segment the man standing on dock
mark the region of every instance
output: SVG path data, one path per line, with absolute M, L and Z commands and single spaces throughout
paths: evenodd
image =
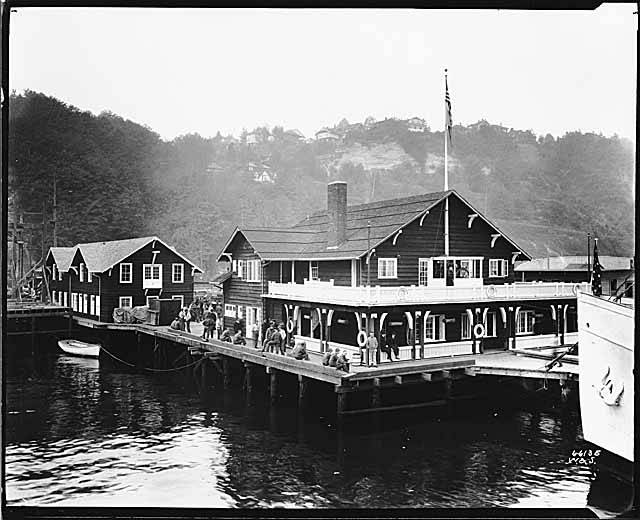
M 378 346 L 378 342 L 374 335 L 373 331 L 370 331 L 368 339 L 367 337 L 366 347 L 368 358 L 367 366 L 377 367 L 377 361 L 376 357 Z

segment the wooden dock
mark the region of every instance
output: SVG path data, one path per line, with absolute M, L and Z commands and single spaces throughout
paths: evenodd
M 155 326 L 144 324 L 128 324 L 106 323 L 73 316 L 73 321 L 81 327 L 95 330 L 131 332 L 137 336 L 152 338 L 157 350 L 159 343 L 185 347 L 190 359 L 202 359 L 213 363 L 226 382 L 230 377 L 228 373 L 230 363 L 235 363 L 236 372 L 241 371 L 245 387 L 254 378 L 256 368 L 267 374 L 271 395 L 274 400 L 279 377 L 286 375 L 296 377 L 298 381 L 300 403 L 307 390 L 307 383 L 312 380 L 331 385 L 337 400 L 336 409 L 339 414 L 347 414 L 404 409 L 446 404 L 452 399 L 464 399 L 472 396 L 458 395 L 451 391 L 455 381 L 469 380 L 478 376 L 546 380 L 556 380 L 561 384 L 578 379 L 578 366 L 572 363 L 563 363 L 547 370 L 547 365 L 555 352 L 525 351 L 502 351 L 479 354 L 388 362 L 372 367 L 352 365 L 348 373 L 331 367 L 323 366 L 321 353 L 311 352 L 309 361 L 302 361 L 283 355 L 262 352 L 258 349 L 250 346 L 234 345 L 214 339 L 205 342 L 199 336 L 200 324 L 192 324 L 193 333 L 176 331 L 166 326 Z M 430 384 L 438 388 L 438 397 L 424 403 L 384 404 L 381 391 Z M 350 409 L 347 405 L 347 395 L 364 392 L 370 393 L 369 406 L 359 409 Z

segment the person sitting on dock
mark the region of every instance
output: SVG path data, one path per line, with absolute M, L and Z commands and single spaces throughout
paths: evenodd
M 233 344 L 238 345 L 246 345 L 246 341 L 244 337 L 242 329 L 240 329 L 234 334 L 233 339 Z
M 309 356 L 306 347 L 306 342 L 302 341 L 296 344 L 292 350 L 289 355 L 295 359 L 300 360 L 309 360 Z
M 322 365 L 327 366 L 329 366 L 329 362 L 331 357 L 333 353 L 333 349 L 331 348 L 329 348 L 327 352 L 323 355 L 322 361 Z
M 177 316 L 172 322 L 170 325 L 170 328 L 174 330 L 181 330 L 180 320 Z
M 220 340 L 226 342 L 232 342 L 232 339 L 230 331 L 228 328 L 225 328 L 222 334 Z
M 349 372 L 349 364 L 346 351 L 342 351 L 344 352 L 341 352 L 336 361 L 336 369 L 347 372 Z
M 340 353 L 340 349 L 336 348 L 333 353 L 329 359 L 329 361 L 328 365 L 331 367 L 336 367 L 337 361 L 338 358 Z

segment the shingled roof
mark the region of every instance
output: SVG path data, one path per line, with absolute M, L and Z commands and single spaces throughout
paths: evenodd
M 407 225 L 453 193 L 471 207 L 468 202 L 452 190 L 362 204 L 347 206 L 346 217 L 346 239 L 335 248 L 327 249 L 327 230 L 329 219 L 327 210 L 316 212 L 290 228 L 266 228 L 236 229 L 218 256 L 218 261 L 222 258 L 235 236 L 239 233 L 243 234 L 259 256 L 264 260 L 342 260 L 358 258 L 366 254 L 369 246 L 373 248 L 390 237 L 399 229 Z M 367 237 L 370 231 L 370 242 Z M 366 229 L 370 222 L 370 230 Z M 519 250 L 524 250 L 515 244 Z
M 75 252 L 79 249 L 83 257 L 89 271 L 99 273 L 104 272 L 153 241 L 159 241 L 191 265 L 198 271 L 203 271 L 192 262 L 156 236 L 149 237 L 144 237 L 120 240 L 77 244 L 75 247 L 55 248 L 51 248 L 50 251 L 53 255 L 60 270 L 68 271 Z M 57 258 L 63 259 L 67 262 L 64 270 Z
M 556 272 L 568 272 L 573 271 L 586 272 L 589 267 L 589 258 L 585 255 L 577 256 L 564 256 L 541 258 L 537 258 L 530 261 L 520 263 L 515 267 L 515 271 L 520 272 L 526 271 L 531 272 L 549 271 Z M 633 259 L 628 257 L 621 257 L 604 255 L 598 258 L 604 270 L 609 271 L 624 271 L 633 269 Z M 591 266 L 593 265 L 593 258 L 590 258 Z
M 49 251 L 53 258 L 58 270 L 61 272 L 66 272 L 68 271 L 76 251 L 76 247 L 51 247 Z

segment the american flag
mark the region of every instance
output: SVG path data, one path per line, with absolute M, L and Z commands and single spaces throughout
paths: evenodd
M 599 261 L 598 250 L 597 237 L 594 244 L 593 261 L 592 284 L 592 292 L 594 296 L 602 296 L 602 284 L 601 277 L 603 268 Z
M 446 130 L 448 133 L 449 138 L 449 142 L 452 143 L 452 130 L 453 122 L 452 124 L 451 102 L 448 87 L 447 77 L 445 74 L 445 100 L 446 120 L 445 122 Z

